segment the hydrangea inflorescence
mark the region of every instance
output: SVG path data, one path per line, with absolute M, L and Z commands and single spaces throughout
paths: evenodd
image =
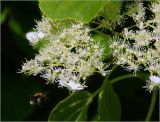
M 39 54 L 36 55 L 35 58 L 23 64 L 21 72 L 31 75 L 31 74 L 35 75 L 40 74 L 41 77 L 47 80 L 47 83 L 58 83 L 60 88 L 61 87 L 65 87 L 72 91 L 76 91 L 84 89 L 86 87 L 85 83 L 86 77 L 91 76 L 94 72 L 98 72 L 104 76 L 106 75 L 107 71 L 104 69 L 108 66 L 103 63 L 103 54 L 104 50 L 100 45 L 99 43 L 92 39 L 89 33 L 90 29 L 84 26 L 83 24 L 79 23 L 73 23 L 69 26 L 65 28 L 62 28 L 60 23 L 54 21 L 45 17 L 43 17 L 41 21 L 37 22 L 37 25 L 35 29 L 35 32 L 29 32 L 26 36 L 33 46 L 37 44 L 40 40 L 48 42 L 47 43 L 47 44 L 39 50 Z
M 158 3 L 152 3 L 150 9 L 153 13 L 154 15 L 153 19 L 147 20 L 146 21 L 145 14 L 145 9 L 143 6 L 143 4 L 139 4 L 138 7 L 138 12 L 134 12 L 130 15 L 133 19 L 136 24 L 135 26 L 139 29 L 134 30 L 131 28 L 125 28 L 122 34 L 122 37 L 116 37 L 114 38 L 112 43 L 110 46 L 113 50 L 113 55 L 116 59 L 116 63 L 121 65 L 126 69 L 130 71 L 132 70 L 136 73 L 140 68 L 141 70 L 145 66 L 145 70 L 149 71 L 150 75 L 150 79 L 145 87 L 151 91 L 156 88 L 160 87 L 160 2 L 156 2 Z

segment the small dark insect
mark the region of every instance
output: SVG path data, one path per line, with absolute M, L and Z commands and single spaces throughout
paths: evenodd
M 30 102 L 31 105 L 44 105 L 45 104 L 47 99 L 46 94 L 45 94 L 41 92 L 38 92 L 36 93 L 31 97 Z

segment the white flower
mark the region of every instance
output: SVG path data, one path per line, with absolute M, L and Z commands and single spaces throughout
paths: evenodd
M 160 88 L 160 77 L 156 76 L 151 76 L 149 77 L 150 79 L 146 85 L 147 86 L 142 87 L 144 88 L 148 88 L 146 89 L 149 90 L 149 92 L 153 91 L 155 89 Z
M 44 38 L 45 34 L 46 33 L 40 32 L 28 32 L 26 35 L 26 37 L 30 42 L 32 44 L 36 43 L 38 39 L 40 39 Z
M 154 76 L 150 76 L 151 83 L 152 82 L 155 84 L 160 84 L 160 77 Z
M 159 86 L 160 79 L 158 76 L 160 76 L 160 39 L 159 41 L 160 33 L 160 10 L 159 12 L 160 6 L 160 2 L 154 2 L 156 3 L 152 3 L 150 10 L 155 14 L 153 19 L 149 20 L 145 20 L 145 10 L 141 2 L 138 6 L 138 11 L 134 11 L 131 16 L 135 22 L 137 29 L 132 30 L 132 28 L 124 28 L 124 29 L 120 38 L 116 37 L 113 40 L 110 46 L 111 49 L 112 47 L 113 52 L 113 56 L 116 58 L 115 63 L 118 64 L 123 65 L 121 66 L 129 71 L 133 70 L 135 74 L 138 70 L 139 70 L 144 67 L 144 71 L 145 70 L 149 71 L 150 75 L 151 75 L 150 80 L 147 84 L 146 88 L 148 88 L 151 92 L 155 87 Z M 154 29 L 152 30 L 147 30 L 147 27 L 151 27 Z M 157 76 L 151 76 L 154 74 L 157 74 Z M 151 24 L 154 23 L 155 25 Z
M 66 87 L 68 90 L 73 91 L 77 91 L 82 90 L 86 87 L 88 87 L 82 84 L 77 82 L 77 83 L 74 81 L 68 81 L 70 82 L 60 80 L 59 83 L 60 86 L 62 87 Z
M 86 78 L 91 75 L 95 72 L 97 72 L 103 75 L 104 76 L 109 71 L 105 71 L 107 66 L 107 65 L 103 63 L 103 54 L 104 50 L 100 45 L 99 43 L 92 39 L 89 33 L 89 28 L 85 27 L 82 23 L 78 24 L 72 24 L 67 28 L 65 28 L 57 32 L 53 31 L 55 27 L 57 24 L 53 21 L 44 18 L 43 17 L 42 22 L 38 22 L 37 25 L 36 32 L 32 32 L 28 34 L 27 34 L 29 38 L 32 42 L 34 41 L 38 41 L 45 36 L 45 41 L 49 42 L 45 46 L 39 50 L 39 54 L 37 54 L 33 60 L 29 61 L 26 62 L 22 68 L 21 72 L 31 75 L 31 74 L 35 75 L 40 74 L 40 76 L 46 80 L 47 80 L 47 84 L 52 83 L 58 83 L 59 87 L 65 87 L 70 90 L 72 91 L 76 91 L 81 90 L 87 87 L 84 83 L 85 83 Z M 44 25 L 47 24 L 46 26 Z M 41 32 L 43 33 L 38 33 Z

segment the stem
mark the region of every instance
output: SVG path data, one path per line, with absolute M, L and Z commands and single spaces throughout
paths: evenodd
M 126 74 L 128 75 L 124 75 L 116 78 L 110 81 L 112 83 L 114 83 L 121 80 L 134 77 L 138 77 L 132 74 Z
M 117 35 L 121 36 L 121 34 L 117 32 L 114 31 L 111 27 L 105 26 L 112 34 L 113 35 Z M 103 26 L 99 26 L 97 27 L 92 29 L 92 31 L 97 31 L 98 32 L 98 30 L 96 29 L 105 28 Z M 99 32 L 100 32 L 105 35 L 107 34 L 105 34 L 100 31 Z
M 110 76 L 113 72 L 118 66 L 119 65 L 114 64 L 110 72 L 107 77 L 108 79 Z
M 151 101 L 147 115 L 145 121 L 149 121 L 151 118 L 154 108 L 156 101 L 157 91 L 155 91 L 157 90 L 153 91 Z
M 100 88 L 94 92 L 91 97 L 92 97 L 92 99 L 102 90 Z
M 98 30 L 92 30 L 94 31 L 108 38 L 108 36 L 102 32 Z
M 101 88 L 100 88 L 94 92 L 91 97 L 93 99 L 101 90 Z M 107 78 L 108 80 L 108 78 L 113 71 L 118 67 L 118 65 L 114 65 L 111 70 L 111 71 L 108 76 Z

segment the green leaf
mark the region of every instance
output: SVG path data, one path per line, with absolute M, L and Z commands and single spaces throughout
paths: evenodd
M 109 47 L 109 42 L 110 38 L 109 35 L 107 35 L 101 32 L 95 30 L 95 33 L 93 33 L 92 38 L 95 40 L 100 43 L 100 44 L 104 49 L 104 55 L 106 58 L 110 56 L 111 52 L 111 49 Z
M 11 21 L 10 19 L 9 25 L 10 29 L 16 34 L 19 36 L 22 36 L 23 34 L 22 28 L 18 21 L 16 19 L 12 19 Z
M 87 120 L 87 114 L 89 103 L 91 102 L 90 95 L 88 92 L 84 91 L 82 92 L 78 92 L 74 93 L 70 96 L 65 99 L 59 103 L 57 105 L 51 112 L 49 116 L 49 121 L 83 121 Z
M 98 121 L 98 113 L 96 113 L 90 121 Z
M 102 8 L 108 0 L 100 1 L 72 1 L 68 0 L 62 1 L 48 1 L 40 0 L 39 2 L 39 6 L 43 14 L 48 17 L 54 19 L 59 19 L 70 18 L 78 20 L 76 21 L 88 22 L 96 16 L 97 14 Z
M 106 20 L 110 20 L 115 21 L 118 19 L 119 19 L 120 15 L 121 1 L 122 0 L 118 0 L 116 1 L 111 1 L 107 3 L 104 7 L 103 12 L 102 10 L 101 14 Z
M 100 121 L 119 121 L 121 116 L 121 107 L 119 99 L 117 95 L 114 91 L 112 87 L 112 84 L 107 80 L 109 79 L 105 79 L 103 84 L 102 86 L 102 90 L 99 94 L 99 106 L 98 113 L 99 113 L 98 117 Z
M 3 24 L 3 21 L 4 23 L 10 10 L 8 9 L 10 8 L 5 8 L 0 15 L 0 23 Z

